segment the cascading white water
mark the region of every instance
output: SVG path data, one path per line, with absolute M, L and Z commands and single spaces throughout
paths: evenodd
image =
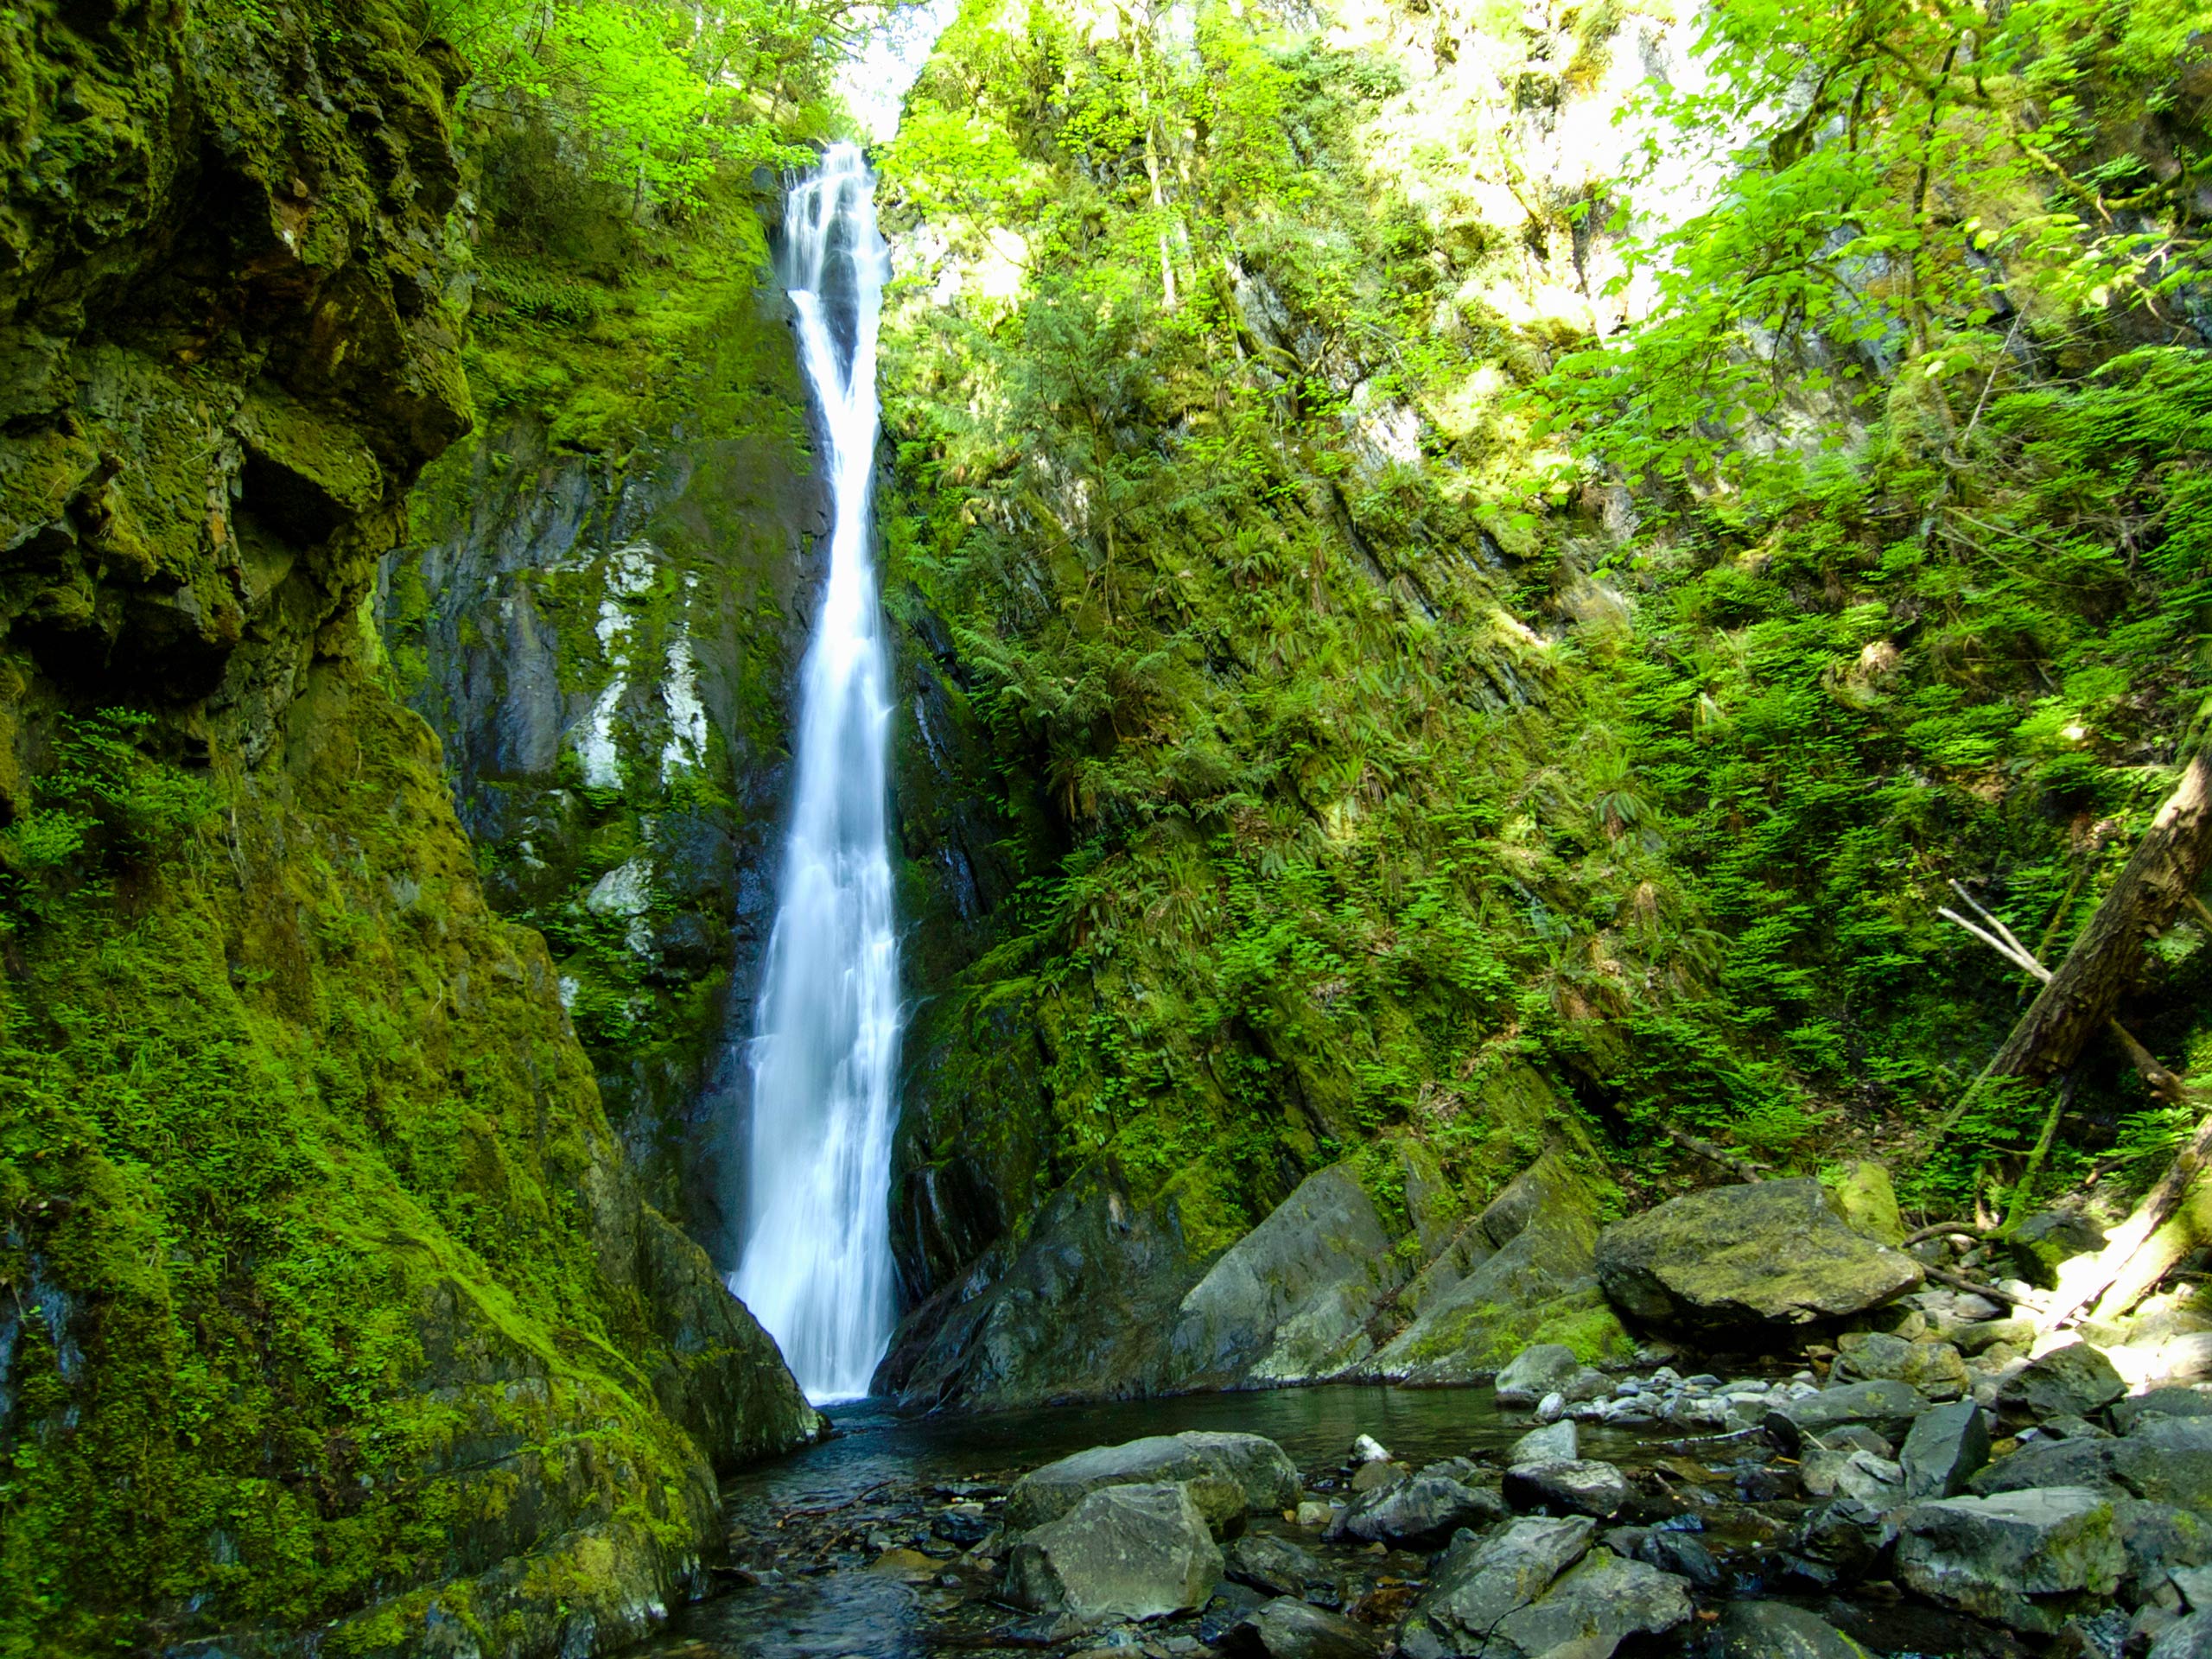
M 878 428 L 875 341 L 887 253 L 875 226 L 871 177 L 857 148 L 840 143 L 787 196 L 785 283 L 797 314 L 803 369 L 818 399 L 830 442 L 833 524 L 827 586 L 801 675 L 795 804 L 752 1043 L 753 1090 L 745 1247 L 730 1286 L 775 1338 L 800 1385 L 815 1403 L 862 1396 L 887 1344 L 891 1312 L 888 1188 L 900 1014 L 887 841 L 887 660 L 869 549 L 870 484 Z

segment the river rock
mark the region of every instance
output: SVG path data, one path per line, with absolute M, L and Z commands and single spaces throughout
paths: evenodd
M 1402 1463 L 1387 1460 L 1378 1460 L 1363 1464 L 1354 1471 L 1347 1484 L 1349 1490 L 1357 1496 L 1369 1494 L 1398 1484 L 1409 1477 L 1411 1471 Z
M 1991 1442 L 1981 1408 L 1971 1398 L 1934 1408 L 1915 1419 L 1899 1454 L 1904 1497 L 1910 1499 L 1950 1497 L 1964 1491 L 1970 1478 L 1987 1463 Z
M 1898 1577 L 1906 1586 L 1935 1601 L 2027 1631 L 2053 1635 L 2070 1614 L 2114 1592 L 2128 1564 L 2112 1503 L 2096 1491 L 2081 1488 L 2050 1488 L 1988 1497 L 1929 1500 L 1915 1504 L 1902 1515 L 1896 1555 Z
M 1431 1547 L 1442 1542 L 1459 1529 L 1488 1526 L 1509 1514 L 1506 1502 L 1496 1491 L 1470 1484 L 1463 1476 L 1473 1474 L 1473 1465 L 1463 1464 L 1456 1469 L 1447 1465 L 1433 1466 L 1391 1487 L 1363 1496 L 1337 1518 L 1325 1535 L 1331 1542 L 1348 1539 L 1410 1547 Z
M 1250 1613 L 1226 1633 L 1218 1646 L 1230 1655 L 1268 1656 L 1268 1659 L 1376 1659 L 1382 1646 L 1369 1628 L 1287 1596 L 1272 1600 Z
M 2009 1422 L 2023 1422 L 2063 1415 L 2087 1415 L 2117 1400 L 2127 1392 L 2126 1383 L 2103 1353 L 2088 1344 L 2078 1341 L 2066 1344 L 2034 1360 L 1999 1384 L 1995 1402 L 2000 1417 Z
M 1618 1468 L 1603 1461 L 1573 1459 L 1515 1465 L 1506 1471 L 1503 1489 L 1506 1500 L 1519 1509 L 1540 1508 L 1555 1512 L 1608 1518 L 1618 1513 L 1632 1497 L 1631 1489 Z
M 1616 1306 L 1637 1319 L 1697 1328 L 1789 1325 L 1845 1317 L 1877 1306 L 1920 1286 L 1923 1269 L 1910 1257 L 1868 1238 L 1848 1225 L 1831 1193 L 1816 1179 L 1805 1179 L 1715 1188 L 1675 1198 L 1605 1230 L 1598 1241 L 1594 1257 L 1599 1282 Z
M 1522 1350 L 1497 1375 L 1494 1385 L 1496 1402 L 1502 1406 L 1531 1406 L 1549 1392 L 1564 1390 L 1564 1385 L 1583 1369 L 1573 1349 L 1560 1344 L 1541 1344 Z
M 1257 1435 L 1192 1431 L 1171 1436 L 1154 1436 L 1116 1446 L 1093 1447 L 1034 1470 L 1016 1482 L 1006 1498 L 1002 1519 L 1009 1528 L 1022 1531 L 1068 1514 L 1088 1493 L 1107 1486 L 1211 1479 L 1227 1483 L 1241 1492 L 1246 1510 L 1278 1512 L 1298 1503 L 1300 1493 L 1298 1472 L 1279 1445 Z
M 1769 1433 L 1787 1451 L 1795 1451 L 1807 1436 L 1818 1436 L 1846 1425 L 1866 1425 L 1894 1444 L 1904 1438 L 1913 1421 L 1931 1403 L 1911 1386 L 1887 1379 L 1829 1388 L 1815 1393 L 1771 1401 L 1761 1419 Z
M 1400 1300 L 1416 1309 L 1414 1320 L 1355 1371 L 1373 1379 L 1439 1386 L 1485 1380 L 1531 1344 L 1556 1339 L 1587 1360 L 1627 1356 L 1634 1347 L 1599 1289 L 1592 1260 L 1598 1200 L 1595 1192 L 1560 1149 L 1554 1147 L 1516 1179 L 1482 1212 L 1474 1228 L 1495 1241 L 1493 1251 L 1455 1279 L 1418 1278 Z
M 1408 1275 L 1409 1265 L 1396 1254 L 1376 1205 L 1346 1163 L 1313 1173 L 1220 1258 L 1182 1300 L 1167 1341 L 1158 1386 L 1176 1390 L 1226 1389 L 1249 1382 L 1292 1383 L 1334 1375 L 1368 1356 L 1375 1345 L 1366 1333 L 1378 1310 Z
M 1715 1593 L 1729 1587 L 1731 1576 L 1703 1541 L 1694 1534 L 1671 1529 L 1650 1530 L 1636 1543 L 1634 1549 L 1615 1553 L 1629 1554 L 1662 1572 L 1685 1579 L 1701 1590 Z
M 1968 1388 L 1972 1378 L 1960 1351 L 1950 1343 L 1934 1340 L 1906 1340 L 1897 1336 L 1877 1332 L 1851 1332 L 1838 1338 L 1839 1357 L 1832 1371 L 1833 1382 L 1887 1379 L 1904 1382 L 1934 1401 L 1957 1400 Z
M 1579 1456 L 1579 1429 L 1573 1420 L 1561 1420 L 1542 1426 L 1522 1436 L 1509 1451 L 1507 1462 L 1510 1465 L 1572 1460 Z
M 1503 1618 L 1495 1627 L 1494 1642 L 1478 1650 L 1506 1659 L 1572 1654 L 1575 1659 L 1607 1659 L 1623 1640 L 1633 1634 L 1657 1635 L 1686 1621 L 1692 1611 L 1686 1583 L 1640 1561 L 1623 1560 L 1606 1548 L 1593 1548 L 1534 1601 Z
M 1225 1568 L 1228 1578 L 1272 1595 L 1321 1599 L 1333 1605 L 1338 1595 L 1340 1578 L 1320 1557 L 1287 1540 L 1268 1534 L 1250 1533 L 1236 1540 L 1225 1553 Z
M 1719 1642 L 1719 1659 L 1872 1659 L 1867 1649 L 1810 1612 L 1785 1603 L 1764 1600 L 1738 1600 L 1722 1607 L 1715 1631 Z
M 1560 1518 L 1523 1517 L 1482 1539 L 1469 1534 L 1457 1538 L 1433 1567 L 1429 1589 L 1414 1607 L 1400 1635 L 1401 1649 L 1411 1659 L 1445 1659 L 1445 1656 L 1483 1650 L 1481 1644 L 1505 1617 L 1532 1602 L 1588 1549 L 1595 1527 L 1591 1519 L 1578 1516 Z
M 2155 1593 L 2159 1585 L 2170 1578 L 2180 1585 L 2180 1575 L 2193 1572 L 2212 1573 L 2212 1523 L 2195 1512 L 2175 1506 L 2121 1497 L 2113 1502 L 2128 1564 L 2127 1577 L 2133 1586 L 2133 1599 L 2140 1600 Z M 2212 1605 L 2212 1595 L 2202 1601 L 2191 1596 L 2191 1606 Z
M 1224 1565 L 1205 1519 L 1182 1483 L 1163 1482 L 1147 1484 L 1114 1484 L 1090 1491 L 1058 1519 L 1035 1527 L 1015 1542 L 1008 1558 L 1004 1592 L 1009 1603 L 1034 1611 L 1058 1614 L 1086 1626 L 1111 1620 L 1144 1620 L 1199 1608 L 1206 1604 Z
M 2196 1611 L 2168 1626 L 2148 1649 L 2147 1659 L 2212 1659 L 2212 1611 Z
M 2190 1387 L 2165 1387 L 2115 1402 L 2109 1409 L 2113 1421 L 2122 1433 L 2130 1433 L 2138 1422 L 2151 1416 L 2212 1417 L 2212 1393 Z
M 1847 1585 L 1869 1576 L 1896 1535 L 1895 1523 L 1885 1514 L 1854 1498 L 1842 1497 L 1807 1514 L 1790 1541 L 1789 1559 L 1797 1576 L 1824 1590 Z

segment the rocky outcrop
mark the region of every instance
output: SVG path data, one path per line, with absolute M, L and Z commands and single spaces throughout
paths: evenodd
M 1514 1180 L 1481 1214 L 1471 1230 L 1490 1249 L 1459 1274 L 1423 1274 L 1400 1303 L 1414 1314 L 1409 1323 L 1357 1369 L 1359 1375 L 1425 1386 L 1488 1378 L 1529 1344 L 1556 1341 L 1584 1361 L 1627 1352 L 1630 1344 L 1599 1288 L 1592 1251 L 1598 1235 L 1596 1197 L 1561 1150 L 1554 1147 Z
M 7 17 L 0 385 L 0 930 L 8 940 L 0 1064 L 11 1136 L 0 1160 L 0 1277 L 22 1288 L 0 1333 L 0 1477 L 10 1492 L 0 1628 L 46 1652 L 192 1645 L 265 1653 L 418 1649 L 457 1624 L 514 1656 L 609 1652 L 702 1585 L 720 1471 L 816 1429 L 772 1345 L 694 1247 L 648 1205 L 609 1128 L 541 940 L 489 912 L 423 724 L 391 701 L 363 623 L 377 561 L 399 532 L 416 471 L 467 428 L 448 102 L 466 72 L 418 6 L 370 0 L 314 29 L 283 8 L 22 7 Z
M 1200 1389 L 1300 1382 L 1337 1375 L 1373 1351 L 1367 1327 L 1408 1272 L 1374 1203 L 1349 1166 L 1338 1165 L 1310 1176 L 1283 1204 L 1225 1253 L 1183 1300 L 1162 1360 L 1164 1372 L 1179 1388 Z
M 1919 1287 L 1923 1276 L 1917 1262 L 1849 1226 L 1833 1194 L 1818 1180 L 1805 1179 L 1715 1188 L 1675 1198 L 1609 1228 L 1597 1243 L 1596 1274 L 1614 1306 L 1638 1320 L 1689 1328 L 1783 1326 L 1842 1318 L 1882 1304 Z

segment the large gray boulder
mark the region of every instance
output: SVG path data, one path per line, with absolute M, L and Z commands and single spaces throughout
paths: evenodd
M 1609 1462 L 1574 1459 L 1517 1465 L 1506 1471 L 1503 1488 L 1506 1500 L 1518 1509 L 1541 1508 L 1550 1512 L 1587 1516 L 1602 1519 L 1615 1516 L 1629 1503 L 1633 1492 L 1620 1471 Z
M 1141 1485 L 1114 1485 L 1091 1491 L 1060 1518 L 1033 1529 L 1016 1541 L 1008 1557 L 1003 1592 L 1014 1605 L 1062 1616 L 1080 1624 L 1150 1619 L 1198 1608 L 1205 1603 L 1223 1573 L 1223 1557 L 1188 1491 L 1180 1484 L 1168 1482 Z
M 2139 1417 L 2129 1433 L 2120 1438 L 2034 1441 L 1986 1466 L 1968 1483 L 1969 1491 L 1982 1494 L 2074 1486 L 2212 1514 L 2212 1418 Z
M 1398 1255 L 1373 1201 L 1344 1163 L 1311 1175 L 1264 1220 L 1229 1249 L 1182 1300 L 1167 1341 L 1159 1385 L 1170 1389 L 1222 1389 L 1252 1382 L 1290 1383 L 1335 1375 L 1368 1356 L 1375 1345 L 1366 1332 L 1381 1306 L 1406 1279 L 1409 1264 Z
M 1460 1528 L 1483 1528 L 1505 1517 L 1508 1504 L 1495 1489 L 1472 1484 L 1473 1465 L 1461 1466 L 1434 1465 L 1410 1478 L 1363 1494 L 1331 1525 L 1327 1535 L 1332 1541 L 1349 1540 L 1429 1548 L 1442 1543 Z
M 1535 1600 L 1501 1618 L 1493 1635 L 1496 1644 L 1481 1649 L 1501 1659 L 1541 1659 L 1542 1656 L 1570 1654 L 1576 1659 L 1606 1659 L 1624 1638 L 1635 1634 L 1657 1635 L 1688 1619 L 1692 1608 L 1686 1582 L 1638 1560 L 1624 1560 L 1603 1548 L 1594 1548 Z
M 1059 1518 L 1092 1491 L 1110 1486 L 1165 1482 L 1220 1482 L 1241 1496 L 1243 1510 L 1274 1511 L 1296 1505 L 1300 1492 L 1297 1470 L 1277 1444 L 1257 1435 L 1192 1431 L 1173 1435 L 1154 1436 L 1115 1446 L 1090 1448 L 1037 1469 L 1017 1481 L 1005 1500 L 1003 1519 L 1010 1529 L 1023 1530 Z
M 1917 1287 L 1924 1278 L 1918 1262 L 1851 1228 L 1828 1191 L 1815 1179 L 1760 1182 L 1713 1189 L 1675 1198 L 1605 1230 L 1597 1241 L 1594 1266 L 1604 1292 L 1624 1313 L 1647 1322 L 1694 1328 L 1795 1325 L 1854 1315 Z
M 1490 1251 L 1454 1277 L 1423 1274 L 1400 1300 L 1414 1306 L 1415 1318 L 1354 1372 L 1363 1376 L 1432 1387 L 1489 1379 L 1530 1344 L 1557 1341 L 1586 1360 L 1628 1355 L 1634 1346 L 1605 1300 L 1595 1274 L 1592 1250 L 1597 1236 L 1595 1192 L 1556 1147 L 1521 1174 L 1482 1212 L 1472 1230 L 1495 1243 Z
M 1430 1589 L 1416 1605 L 1400 1635 L 1401 1649 L 1412 1659 L 1444 1659 L 1444 1656 L 1476 1651 L 1504 1618 L 1535 1601 L 1588 1549 L 1595 1528 L 1592 1521 L 1578 1516 L 1555 1519 L 1527 1516 L 1479 1540 L 1471 1535 L 1455 1540 L 1433 1570 Z
M 1900 1516 L 1896 1559 L 1898 1577 L 1907 1586 L 1939 1603 L 2029 1632 L 2053 1635 L 2075 1612 L 2089 1611 L 2116 1590 L 2128 1563 L 2113 1503 L 2096 1491 L 2081 1488 L 2051 1488 L 1988 1497 L 1930 1500 L 1913 1505 Z
M 2063 1345 L 2037 1358 L 2005 1380 L 1999 1389 L 1995 1402 L 2000 1417 L 2010 1422 L 2039 1421 L 2058 1416 L 2086 1417 L 2126 1394 L 2126 1383 L 2101 1351 L 2078 1340 Z
M 1332 1605 L 1341 1581 L 1337 1571 L 1319 1557 L 1294 1542 L 1268 1533 L 1251 1532 L 1236 1540 L 1224 1554 L 1228 1578 L 1274 1597 L 1325 1599 Z
M 1831 1387 L 1812 1395 L 1779 1401 L 1767 1408 L 1763 1421 L 1766 1430 L 1787 1449 L 1794 1450 L 1808 1436 L 1820 1436 L 1852 1424 L 1870 1427 L 1893 1444 L 1905 1437 L 1911 1424 L 1931 1403 L 1911 1386 L 1889 1379 Z

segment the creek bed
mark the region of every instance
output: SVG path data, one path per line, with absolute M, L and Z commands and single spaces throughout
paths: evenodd
M 1024 1617 L 995 1601 L 996 1574 L 962 1569 L 956 1543 L 938 1531 L 950 1503 L 994 1498 L 1023 1472 L 1083 1448 L 1192 1429 L 1255 1433 L 1277 1441 L 1311 1481 L 1335 1472 L 1356 1434 L 1371 1434 L 1412 1466 L 1458 1455 L 1497 1457 L 1532 1425 L 1526 1410 L 1500 1410 L 1488 1388 L 1423 1390 L 1335 1384 L 1313 1388 L 1114 1402 L 990 1414 L 904 1418 L 872 1402 L 833 1408 L 837 1439 L 747 1471 L 724 1487 L 734 1563 L 722 1593 L 679 1610 L 669 1625 L 635 1651 L 639 1659 L 885 1659 L 977 1651 L 1040 1651 L 1020 1634 Z M 1735 1508 L 1734 1461 L 1770 1450 L 1680 1438 L 1680 1432 L 1583 1426 L 1584 1455 L 1649 1468 L 1683 1492 L 1687 1509 L 1710 1493 L 1717 1533 L 1746 1513 Z M 1956 1617 L 1859 1608 L 1854 1633 L 1880 1653 L 2018 1654 L 2007 1634 Z M 1345 1573 L 1345 1609 L 1362 1601 L 1378 1621 L 1416 1594 L 1428 1557 L 1375 1546 L 1325 1550 Z M 1108 1643 L 1203 1656 L 1198 1619 L 1188 1618 L 1042 1647 L 1063 1654 Z M 1698 1650 L 1695 1626 L 1621 1649 L 1679 1656 Z M 1318 1550 L 1314 1535 L 1254 1516 L 1253 1531 L 1280 1532 Z M 1737 1593 L 1763 1593 L 1754 1580 Z

